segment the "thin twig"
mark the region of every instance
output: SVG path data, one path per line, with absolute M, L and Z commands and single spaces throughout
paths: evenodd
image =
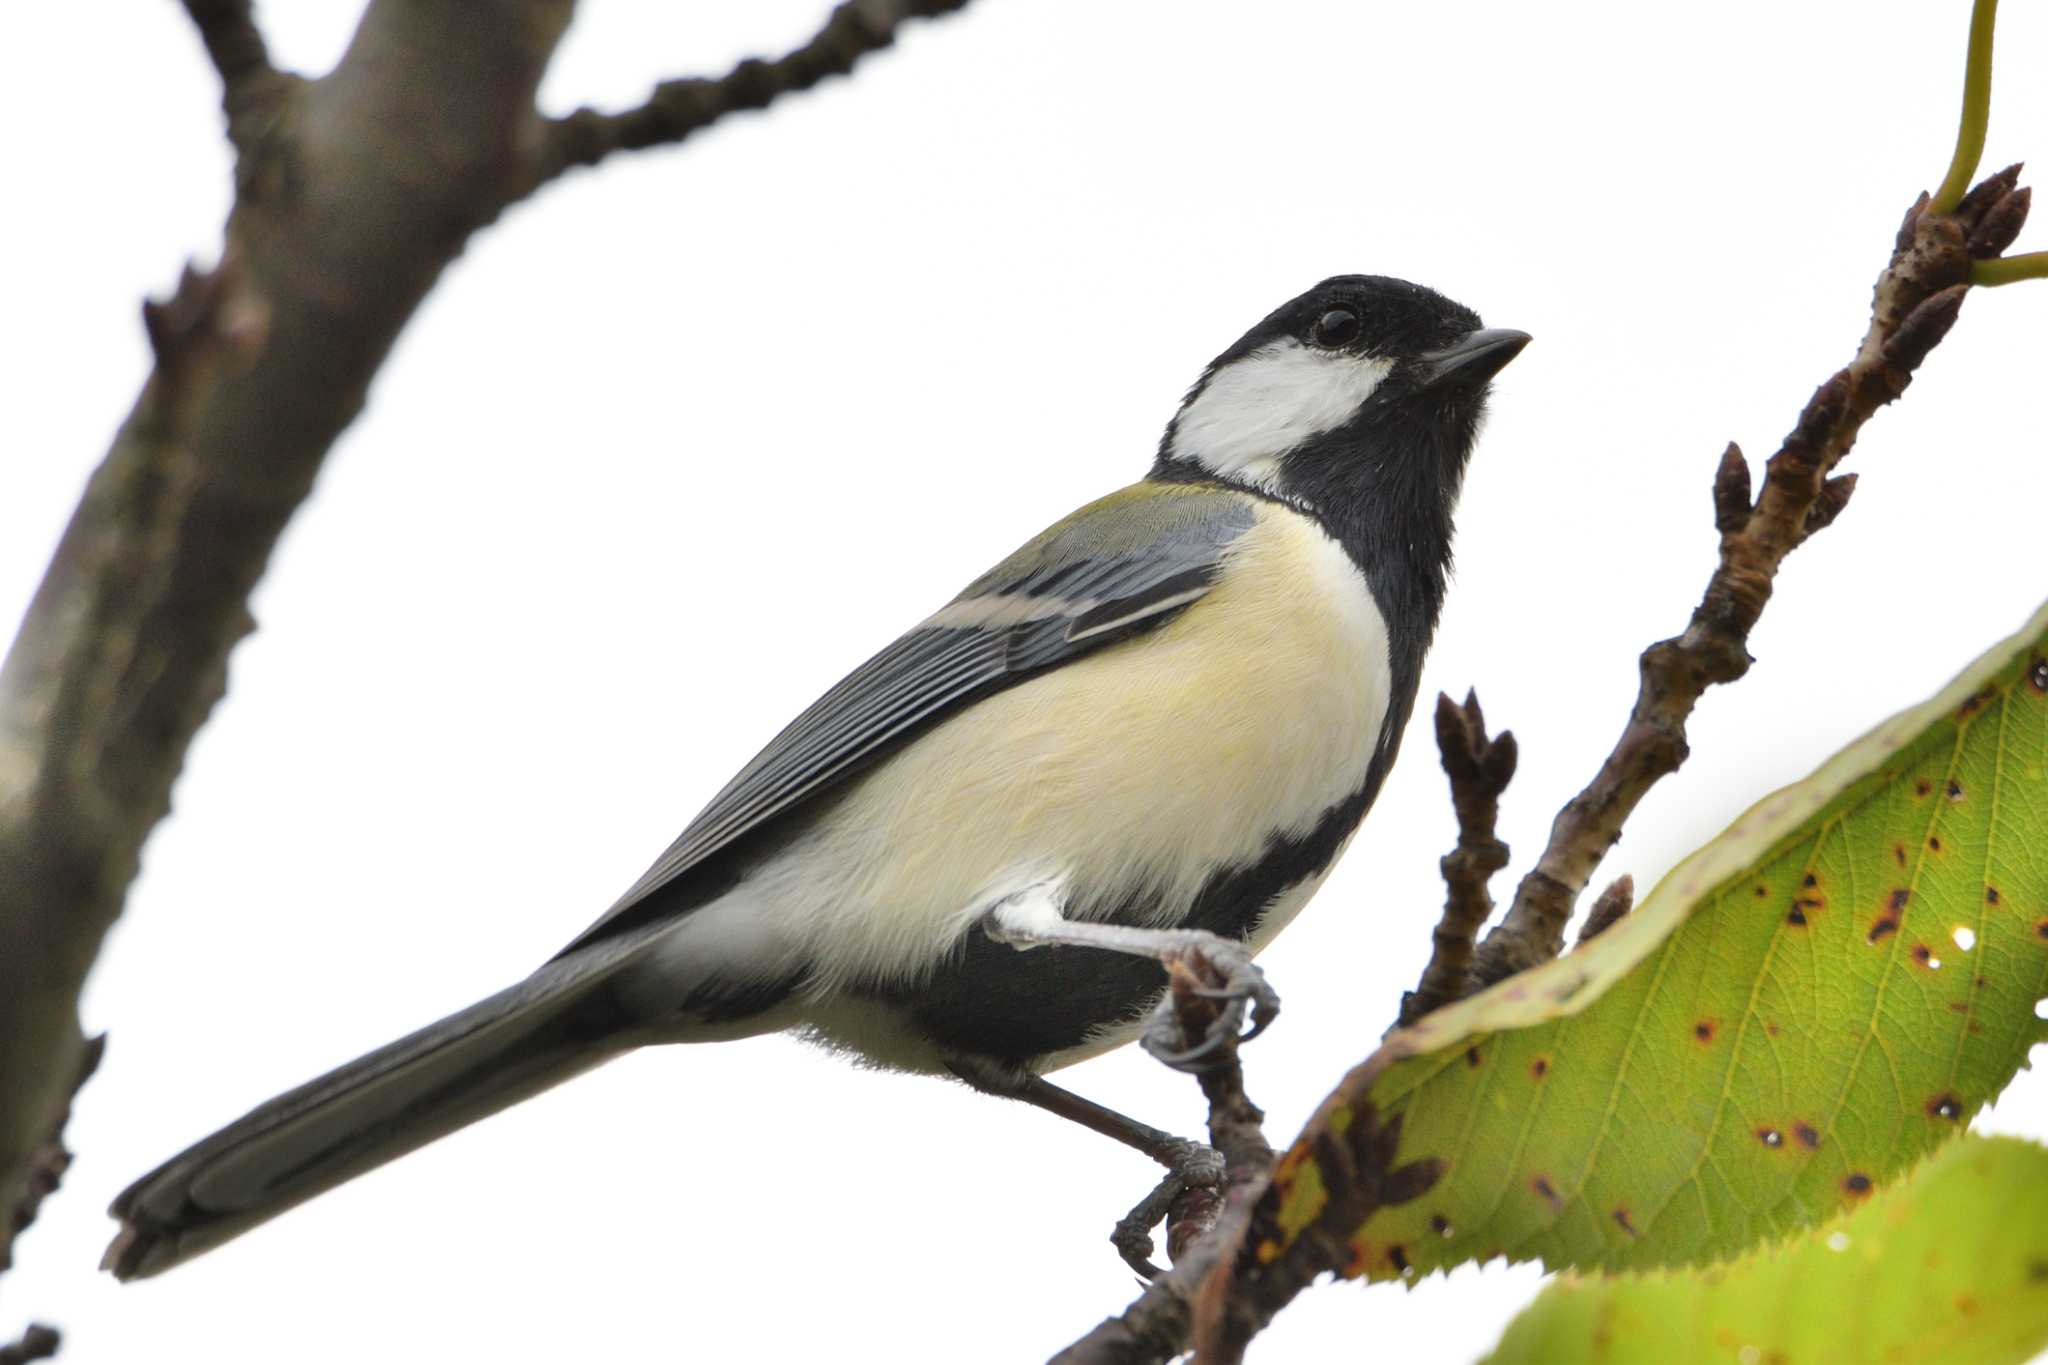
M 222 107 L 227 119 L 229 140 L 238 153 L 238 178 L 245 176 L 260 157 L 259 149 L 273 133 L 287 95 L 297 81 L 272 65 L 264 37 L 255 21 L 250 0 L 182 0 L 223 86 Z
M 1578 943 L 1583 944 L 1594 939 L 1625 917 L 1633 907 L 1634 885 L 1632 877 L 1625 874 L 1616 879 L 1597 896 L 1581 928 Z
M 1488 885 L 1491 876 L 1507 865 L 1511 851 L 1495 834 L 1500 796 L 1513 777 L 1517 759 L 1516 741 L 1508 731 L 1489 739 L 1476 693 L 1470 691 L 1462 707 L 1440 693 L 1435 718 L 1439 752 L 1450 786 L 1459 832 L 1455 847 L 1439 861 L 1447 892 L 1445 905 L 1434 935 L 1433 954 L 1414 991 L 1404 994 L 1397 1024 L 1405 1027 L 1433 1010 L 1468 994 L 1475 939 L 1494 909 Z
M 748 58 L 722 78 L 682 78 L 661 83 L 641 106 L 611 115 L 586 108 L 548 122 L 533 176 L 536 187 L 572 168 L 593 165 L 611 154 L 677 143 L 728 114 L 763 108 L 780 96 L 805 90 L 832 76 L 847 74 L 862 57 L 892 45 L 902 24 L 911 19 L 936 17 L 963 8 L 969 0 L 848 0 L 834 9 L 819 32 L 802 46 L 775 60 Z
M 0 1346 L 0 1365 L 27 1365 L 31 1362 L 49 1359 L 55 1356 L 61 1343 L 61 1336 L 54 1328 L 41 1324 L 31 1324 L 15 1342 Z
M 44 1201 L 57 1189 L 73 1158 L 63 1141 L 63 1132 L 71 1113 L 68 1103 L 58 1116 L 42 1146 L 28 1164 L 9 1202 L 0 1208 L 0 1259 L 0 1272 L 11 1268 L 14 1239 L 34 1222 Z M 72 1098 L 96 1070 L 104 1052 L 105 1035 L 98 1035 L 86 1041 L 70 1091 Z
M 1786 554 L 1838 517 L 1854 488 L 1851 476 L 1830 477 L 1871 415 L 1904 392 L 1920 362 L 1952 327 L 1970 285 L 1973 259 L 1996 255 L 2019 232 L 2029 205 L 2014 166 L 1989 177 L 1965 195 L 1952 214 L 1936 214 L 1924 194 L 1905 218 L 1891 260 L 1876 286 L 1871 323 L 1855 358 L 1815 391 L 1794 428 L 1768 462 L 1762 492 L 1751 502 L 1749 468 L 1737 446 L 1726 450 L 1712 485 L 1716 524 L 1721 533 L 1719 562 L 1685 632 L 1646 649 L 1641 658 L 1639 695 L 1623 733 L 1594 779 L 1558 814 L 1542 857 L 1521 882 L 1508 915 L 1480 947 L 1475 976 L 1482 986 L 1557 955 L 1576 900 L 1644 794 L 1687 758 L 1686 721 L 1707 688 L 1742 677 L 1751 663 L 1746 640 L 1771 595 L 1774 577 Z
M 1128 1362 L 1159 1361 L 1179 1353 L 1191 1332 L 1195 1291 L 1217 1266 L 1222 1245 L 1235 1245 L 1253 1198 L 1273 1166 L 1275 1154 L 1262 1132 L 1263 1114 L 1247 1095 L 1235 1036 L 1227 1033 L 1197 1078 L 1209 1105 L 1208 1128 L 1211 1144 L 1225 1160 L 1225 1176 L 1221 1190 L 1197 1187 L 1180 1192 L 1168 1214 L 1168 1243 L 1173 1268 L 1153 1278 L 1139 1299 L 1122 1314 L 1108 1319 L 1054 1358 L 1053 1365 L 1124 1365 Z M 1170 999 L 1182 1036 L 1189 1042 L 1214 1036 L 1225 1004 L 1203 990 L 1218 983 L 1199 974 L 1200 963 L 1182 959 L 1169 964 Z
M 1434 1156 L 1396 1165 L 1403 1119 L 1398 1113 L 1382 1123 L 1375 1107 L 1367 1101 L 1352 1108 L 1343 1122 L 1314 1124 L 1312 1140 L 1297 1143 L 1274 1168 L 1271 1188 L 1252 1208 L 1235 1242 L 1240 1254 L 1220 1264 L 1198 1293 L 1192 1339 L 1199 1365 L 1236 1365 L 1252 1337 L 1314 1280 L 1332 1271 L 1356 1273 L 1360 1252 L 1351 1239 L 1377 1211 L 1418 1199 L 1438 1182 L 1446 1166 Z

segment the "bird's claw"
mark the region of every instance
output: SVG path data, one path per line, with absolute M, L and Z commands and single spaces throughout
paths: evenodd
M 1169 1154 L 1168 1170 L 1151 1192 L 1114 1226 L 1111 1239 L 1122 1259 L 1147 1283 L 1164 1272 L 1150 1260 L 1154 1247 L 1152 1229 L 1165 1220 L 1182 1194 L 1192 1188 L 1221 1188 L 1227 1171 L 1224 1159 L 1214 1148 L 1189 1140 L 1178 1140 Z
M 1177 987 L 1158 1005 L 1140 1037 L 1141 1045 L 1156 1061 L 1180 1071 L 1197 1072 L 1229 1042 L 1240 1043 L 1256 1038 L 1273 1022 L 1279 1012 L 1280 998 L 1242 944 L 1205 934 L 1202 941 L 1185 949 L 1168 965 L 1181 965 L 1202 984 Z M 1196 998 L 1226 1002 L 1191 1045 L 1174 995 L 1182 990 Z M 1249 1011 L 1250 1027 L 1244 1025 Z

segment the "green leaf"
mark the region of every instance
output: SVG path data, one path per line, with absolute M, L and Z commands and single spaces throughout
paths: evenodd
M 1931 701 L 1883 723 L 1803 781 L 1766 798 L 1671 873 L 1632 914 L 1588 945 L 1396 1032 L 1338 1087 L 1276 1170 L 1243 1252 L 1262 1264 L 1283 1255 L 1307 1228 L 1350 1248 L 1348 1273 L 1386 1279 L 1492 1257 L 1614 1270 L 1720 1261 L 1812 1226 L 1861 1201 L 1957 1131 L 2012 1078 L 2045 1028 L 2034 1012 L 2048 980 L 2048 606 L 2020 633 L 1992 650 Z M 1316 1146 L 1363 1114 L 1400 1125 L 1397 1161 L 1440 1161 L 1443 1176 L 1423 1196 L 1344 1228 L 1324 1220 Z
M 1943 1365 L 2021 1365 L 2048 1343 L 2048 1148 L 2015 1139 L 1966 1137 L 1823 1233 L 1715 1272 L 1659 1272 L 1618 1278 L 1566 1279 L 1552 1284 L 1512 1323 L 1486 1365 L 1539 1365 L 1568 1360 L 1593 1365 L 1851 1365 L 1873 1361 Z

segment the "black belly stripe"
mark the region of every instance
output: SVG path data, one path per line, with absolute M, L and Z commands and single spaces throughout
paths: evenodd
M 1097 1029 L 1130 1020 L 1166 985 L 1163 969 L 1152 960 L 1097 949 L 1060 946 L 1018 951 L 973 928 L 957 950 L 929 979 L 914 987 L 889 987 L 869 992 L 871 998 L 902 1010 L 916 1029 L 948 1053 L 972 1054 L 1017 1066 L 1083 1044 Z M 1249 935 L 1276 895 L 1326 868 L 1364 816 L 1387 765 L 1376 758 L 1365 787 L 1326 811 L 1314 828 L 1302 837 L 1274 839 L 1258 859 L 1215 873 L 1197 895 L 1185 925 L 1241 940 Z M 1113 922 L 1139 923 L 1138 904 L 1128 900 L 1107 917 Z
M 1155 961 L 1102 950 L 1061 946 L 1019 951 L 993 941 L 976 927 L 932 976 L 915 986 L 883 986 L 861 993 L 895 1008 L 941 1049 L 1020 1066 L 1085 1043 L 1098 1029 L 1129 1021 L 1165 987 L 1164 971 Z M 1378 743 L 1359 790 L 1325 811 L 1313 830 L 1297 838 L 1274 837 L 1259 858 L 1214 873 L 1196 897 L 1185 925 L 1240 939 L 1247 938 L 1276 895 L 1327 868 L 1372 805 L 1395 758 L 1419 689 L 1421 665 L 1441 597 L 1441 578 L 1414 578 L 1366 551 L 1357 538 L 1334 526 L 1326 526 L 1358 564 L 1389 631 L 1390 696 Z M 1108 915 L 1112 921 L 1139 922 L 1135 904 L 1125 903 Z M 1074 889 L 1085 904 L 1089 889 Z

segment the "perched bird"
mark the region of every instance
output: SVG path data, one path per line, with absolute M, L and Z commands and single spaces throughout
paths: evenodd
M 1262 1026 L 1277 1002 L 1249 960 L 1311 897 L 1359 825 L 1395 757 L 1445 590 L 1455 503 L 1492 378 L 1528 341 L 1426 288 L 1387 277 L 1330 278 L 1268 315 L 1206 367 L 1168 426 L 1148 477 L 1083 508 L 1029 542 L 830 690 L 750 762 L 599 920 L 522 982 L 267 1103 L 138 1180 L 112 1206 L 123 1225 L 104 1263 L 122 1279 L 160 1273 L 344 1181 L 634 1047 L 793 1030 L 886 1067 L 958 1076 L 981 1089 L 1030 1101 L 1174 1163 L 1190 1146 L 1051 1084 L 1042 1074 L 1132 1039 L 1163 994 L 1162 958 L 1196 954 L 1234 999 L 1222 1027 Z M 1199 1066 L 1209 1041 L 1179 1045 L 1147 1039 L 1180 1066 Z

